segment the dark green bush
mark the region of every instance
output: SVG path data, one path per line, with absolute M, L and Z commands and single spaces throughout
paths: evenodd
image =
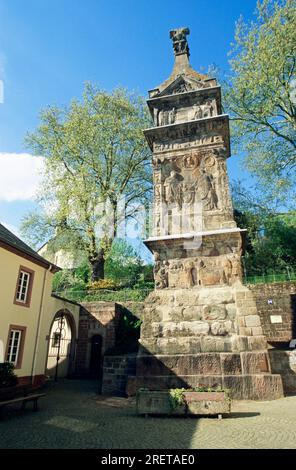
M 16 385 L 18 381 L 17 377 L 14 372 L 14 366 L 12 363 L 6 362 L 0 364 L 0 388 L 15 386 Z

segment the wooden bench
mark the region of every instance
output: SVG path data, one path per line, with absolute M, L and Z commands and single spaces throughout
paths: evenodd
M 37 394 L 33 394 L 16 398 L 10 399 L 11 400 L 0 401 L 0 410 L 1 412 L 3 408 L 8 405 L 17 403 L 21 402 L 23 404 L 22 405 L 21 409 L 24 410 L 27 402 L 32 401 L 33 403 L 33 410 L 36 411 L 38 410 L 38 399 L 43 397 L 47 394 L 41 393 L 35 393 Z

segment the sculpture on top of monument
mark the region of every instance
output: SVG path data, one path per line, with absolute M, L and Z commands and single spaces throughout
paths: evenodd
M 190 32 L 189 28 L 178 28 L 180 29 L 171 30 L 170 33 L 170 37 L 173 41 L 173 46 L 175 55 L 181 54 L 185 53 L 189 55 L 189 48 L 186 36 L 190 33 Z

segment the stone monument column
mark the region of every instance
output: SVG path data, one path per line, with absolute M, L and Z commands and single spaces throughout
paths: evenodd
M 175 57 L 175 64 L 171 75 L 164 83 L 149 91 L 148 105 L 155 127 L 143 131 L 153 154 L 154 199 L 153 216 L 153 234 L 144 242 L 154 255 L 155 291 L 146 298 L 137 364 L 137 375 L 129 379 L 128 390 L 131 394 L 138 388 L 162 389 L 178 387 L 217 386 L 231 389 L 232 397 L 238 399 L 271 399 L 283 396 L 281 376 L 271 374 L 266 340 L 263 334 L 255 301 L 249 289 L 242 284 L 241 258 L 242 250 L 242 230 L 235 225 L 229 188 L 226 161 L 230 154 L 229 117 L 222 112 L 220 87 L 215 78 L 208 77 L 193 70 L 189 63 L 188 27 L 170 31 Z

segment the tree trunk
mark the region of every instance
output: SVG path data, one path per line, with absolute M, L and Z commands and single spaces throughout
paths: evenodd
M 99 259 L 94 260 L 91 262 L 92 270 L 92 275 L 91 279 L 93 283 L 94 282 L 104 278 L 104 268 L 105 260 L 103 255 L 98 258 Z

